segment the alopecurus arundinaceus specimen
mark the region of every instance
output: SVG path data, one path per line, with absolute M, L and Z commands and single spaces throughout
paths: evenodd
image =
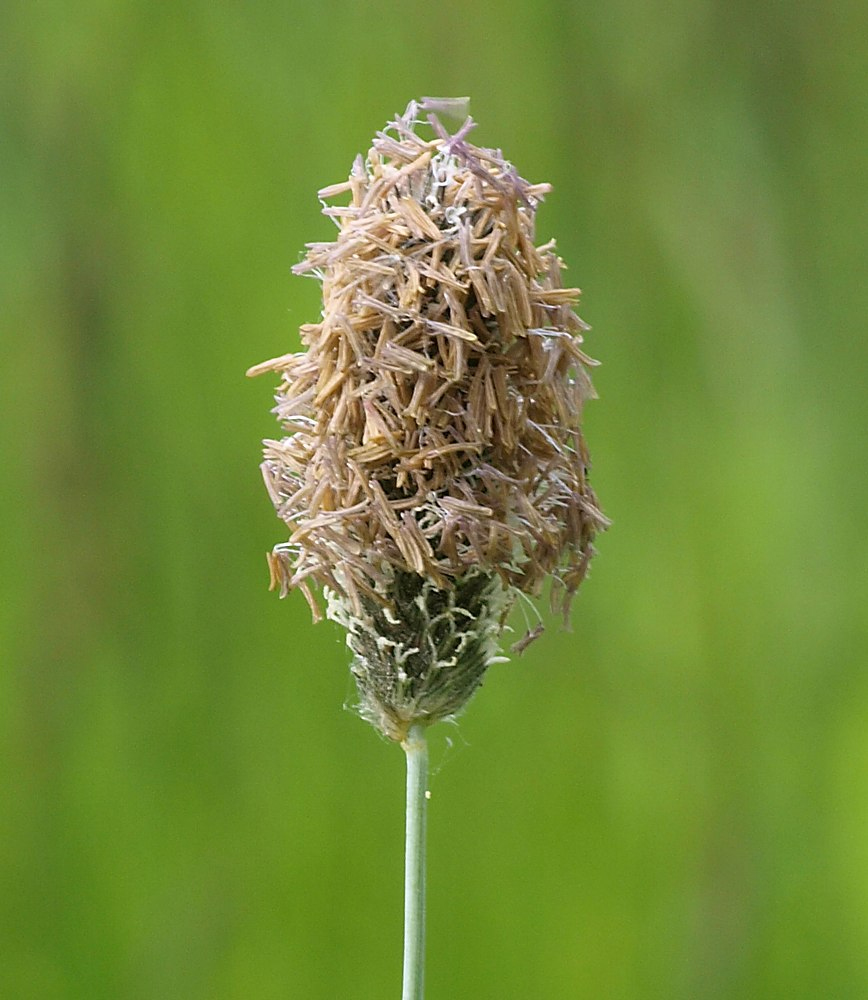
M 263 472 L 272 499 L 291 536 L 269 555 L 273 586 L 301 589 L 319 619 L 315 587 L 322 586 L 329 616 L 346 626 L 364 716 L 389 737 L 402 741 L 412 724 L 454 715 L 465 704 L 495 656 L 506 616 L 517 592 L 537 595 L 547 575 L 553 578 L 552 600 L 564 613 L 588 568 L 595 533 L 607 525 L 588 481 L 589 460 L 581 426 L 583 404 L 593 393 L 581 336 L 587 328 L 574 311 L 580 290 L 564 287 L 554 243 L 535 244 L 535 211 L 550 186 L 525 182 L 499 151 L 475 147 L 467 139 L 475 123 L 469 118 L 451 135 L 437 117 L 461 102 L 426 99 L 411 105 L 376 137 L 366 160 L 358 156 L 348 180 L 318 192 L 339 233 L 333 242 L 311 244 L 295 273 L 315 275 L 323 284 L 323 318 L 300 329 L 306 349 L 256 365 L 249 374 L 276 370 L 281 376 L 275 412 L 287 436 L 266 442 Z M 348 204 L 329 207 L 327 201 L 348 195 Z

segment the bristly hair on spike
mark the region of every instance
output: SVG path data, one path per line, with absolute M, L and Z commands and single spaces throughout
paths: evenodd
M 419 108 L 435 115 L 442 115 L 453 120 L 469 119 L 469 113 L 470 97 L 449 98 L 423 97 L 419 102 Z
M 335 241 L 311 244 L 294 273 L 314 275 L 323 285 L 322 319 L 301 327 L 304 352 L 285 354 L 251 368 L 248 374 L 280 373 L 275 412 L 286 436 L 265 442 L 264 478 L 276 509 L 291 533 L 269 556 L 272 582 L 282 594 L 299 587 L 320 618 L 314 587 L 325 588 L 329 616 L 346 625 L 365 715 L 392 738 L 400 739 L 414 720 L 430 721 L 455 713 L 482 679 L 515 592 L 536 595 L 550 575 L 553 602 L 567 617 L 571 598 L 587 572 L 594 535 L 607 525 L 588 480 L 589 459 L 581 425 L 583 403 L 594 395 L 588 369 L 595 364 L 580 347 L 587 326 L 574 312 L 580 289 L 562 285 L 563 265 L 552 242 L 536 245 L 535 211 L 550 187 L 525 181 L 499 151 L 475 146 L 466 138 L 475 126 L 465 98 L 422 98 L 375 136 L 366 160 L 358 157 L 347 180 L 320 190 L 324 213 L 339 227 Z M 441 114 L 464 121 L 454 133 L 443 127 Z M 470 663 L 466 683 L 453 683 L 465 659 Z M 394 652 L 404 658 L 390 673 L 387 662 Z M 359 661 L 371 668 L 360 681 Z

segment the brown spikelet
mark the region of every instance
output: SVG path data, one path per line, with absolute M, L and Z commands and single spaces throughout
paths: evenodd
M 434 138 L 419 136 L 424 103 L 414 104 L 375 139 L 366 162 L 357 159 L 349 180 L 320 190 L 322 200 L 349 194 L 348 204 L 323 208 L 339 227 L 335 242 L 311 244 L 295 273 L 316 275 L 324 286 L 322 321 L 301 327 L 304 353 L 284 355 L 250 369 L 250 374 L 280 371 L 276 413 L 288 436 L 266 443 L 264 476 L 278 513 L 290 529 L 289 542 L 278 546 L 271 558 L 272 574 L 281 590 L 313 583 L 328 586 L 350 600 L 377 593 L 385 572 L 410 571 L 445 586 L 472 567 L 495 572 L 506 586 L 534 594 L 550 573 L 566 604 L 585 572 L 594 534 L 606 524 L 587 479 L 588 457 L 581 429 L 582 406 L 593 393 L 587 370 L 593 363 L 580 349 L 585 325 L 574 312 L 580 289 L 564 287 L 554 244 L 535 245 L 534 215 L 549 186 L 525 182 L 498 151 L 476 148 L 466 140 L 472 121 L 450 136 L 433 113 L 427 116 Z
M 290 535 L 268 556 L 273 588 L 302 590 L 316 621 L 322 617 L 314 587 L 323 587 L 329 616 L 346 627 L 363 715 L 389 737 L 401 741 L 414 721 L 431 722 L 461 710 L 496 655 L 506 616 L 517 592 L 535 594 L 551 574 L 553 602 L 568 616 L 571 599 L 587 571 L 595 533 L 607 525 L 587 479 L 589 461 L 580 423 L 584 401 L 594 394 L 587 369 L 594 364 L 580 349 L 586 325 L 574 312 L 580 289 L 564 286 L 554 243 L 535 244 L 535 211 L 549 187 L 524 181 L 499 152 L 469 144 L 470 117 L 450 136 L 434 112 L 453 112 L 460 101 L 424 99 L 378 134 L 365 162 L 358 156 L 348 180 L 321 189 L 324 211 L 339 227 L 334 242 L 311 244 L 296 273 L 313 275 L 322 282 L 322 319 L 300 327 L 305 350 L 256 365 L 247 373 L 280 372 L 276 412 L 286 436 L 265 442 L 264 478 L 270 496 Z M 538 625 L 512 648 L 518 653 L 542 631 Z M 326 201 L 346 196 L 348 203 L 331 206 Z

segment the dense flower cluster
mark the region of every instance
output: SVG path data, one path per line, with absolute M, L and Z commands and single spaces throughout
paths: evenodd
M 347 624 L 352 647 L 379 614 L 383 628 L 408 616 L 395 593 L 410 592 L 416 609 L 426 604 L 420 592 L 445 594 L 433 604 L 455 607 L 455 589 L 486 595 L 499 628 L 515 591 L 537 594 L 547 575 L 554 579 L 553 595 L 564 611 L 587 570 L 594 534 L 606 524 L 587 480 L 588 457 L 581 429 L 582 405 L 593 393 L 581 344 L 585 325 L 573 311 L 580 290 L 564 287 L 554 243 L 535 245 L 535 209 L 550 187 L 524 181 L 499 152 L 469 143 L 470 118 L 452 135 L 437 117 L 445 102 L 415 102 L 374 139 L 366 161 L 358 156 L 348 180 L 319 191 L 325 213 L 339 226 L 334 242 L 311 244 L 296 273 L 311 273 L 323 282 L 322 321 L 301 327 L 305 351 L 269 360 L 249 372 L 280 371 L 276 414 L 287 436 L 266 442 L 263 472 L 272 499 L 291 536 L 269 555 L 273 586 L 302 589 L 317 617 L 321 616 L 312 584 L 325 587 L 332 616 Z M 416 716 L 441 717 L 458 709 L 427 713 L 416 704 Z M 340 195 L 349 195 L 348 205 L 328 205 Z M 396 640 L 380 635 L 380 652 Z M 480 607 L 464 616 L 478 623 Z M 434 649 L 433 661 L 451 661 Z M 412 682 L 405 701 L 419 693 Z M 489 661 L 497 641 L 486 646 Z

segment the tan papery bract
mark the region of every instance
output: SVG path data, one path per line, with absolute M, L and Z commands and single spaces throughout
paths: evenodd
M 446 586 L 471 568 L 497 573 L 504 586 L 536 595 L 547 574 L 554 577 L 553 595 L 566 608 L 588 565 L 593 535 L 606 524 L 587 479 L 588 457 L 581 429 L 582 406 L 593 392 L 581 343 L 586 326 L 573 311 L 580 290 L 562 287 L 562 264 L 552 244 L 535 245 L 534 213 L 548 186 L 524 182 L 498 151 L 478 148 L 466 140 L 472 120 L 451 137 L 432 113 L 422 122 L 425 105 L 414 104 L 376 138 L 364 164 L 359 157 L 348 180 L 321 190 L 322 200 L 350 194 L 347 205 L 323 207 L 339 228 L 335 242 L 311 244 L 296 272 L 317 275 L 323 286 L 323 319 L 300 330 L 308 350 L 256 365 L 250 373 L 281 372 L 276 413 L 288 436 L 265 444 L 264 476 L 278 513 L 290 528 L 290 541 L 277 546 L 271 558 L 272 579 L 282 593 L 303 584 L 326 585 L 357 606 L 361 595 L 388 602 L 380 584 L 397 571 L 411 571 Z M 428 126 L 434 138 L 418 134 Z

